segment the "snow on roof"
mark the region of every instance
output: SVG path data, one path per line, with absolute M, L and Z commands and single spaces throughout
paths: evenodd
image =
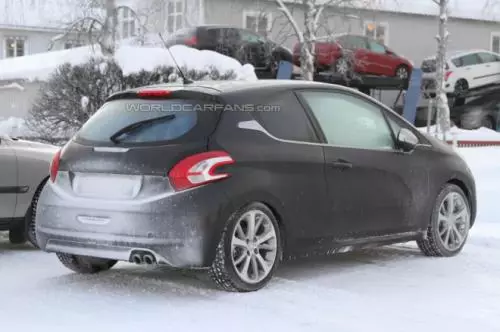
M 95 6 L 91 6 L 89 1 L 81 0 L 0 0 L 0 27 L 15 28 L 44 28 L 63 29 L 69 24 L 85 16 L 102 17 L 103 9 Z M 132 8 L 136 7 L 138 0 L 116 0 L 116 5 L 126 5 Z
M 432 0 L 352 0 L 344 2 L 346 7 L 364 9 L 379 10 L 391 12 L 412 14 L 437 16 L 439 13 L 439 6 Z M 449 0 L 450 18 L 470 19 L 474 20 L 493 21 L 500 21 L 500 0 Z M 316 0 L 319 4 L 322 2 L 327 4 L 340 3 L 340 1 L 324 0 Z M 302 0 L 284 0 L 285 3 L 294 3 L 299 4 Z M 268 0 L 273 2 L 276 0 Z
M 0 25 L 10 27 L 29 27 L 52 28 L 61 28 L 63 23 L 77 18 L 78 12 L 75 8 L 76 0 L 0 0 Z
M 102 57 L 99 47 L 85 46 L 66 50 L 49 52 L 21 57 L 0 60 L 0 81 L 19 80 L 47 80 L 56 68 L 65 63 L 69 63 L 73 65 L 83 64 L 93 57 Z M 235 71 L 238 80 L 257 80 L 252 65 L 243 66 L 238 61 L 213 51 L 202 51 L 181 45 L 177 45 L 169 48 L 179 66 L 197 70 L 209 70 L 214 67 L 222 72 Z M 114 57 L 126 75 L 143 70 L 151 70 L 160 65 L 174 66 L 174 62 L 169 52 L 165 48 L 128 46 L 124 45 L 118 48 Z

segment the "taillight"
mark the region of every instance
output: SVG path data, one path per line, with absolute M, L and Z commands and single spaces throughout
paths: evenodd
M 191 37 L 185 40 L 185 45 L 189 46 L 193 46 L 197 44 L 197 40 L 196 36 L 192 36 L 194 37 Z
M 160 89 L 143 89 L 145 90 L 140 90 L 137 92 L 137 96 L 141 98 L 161 97 L 165 97 L 169 96 L 172 92 L 170 90 Z
M 57 176 L 59 168 L 60 158 L 61 154 L 61 150 L 59 150 L 54 156 L 50 165 L 50 180 L 54 183 Z
M 223 151 L 211 151 L 192 155 L 182 160 L 172 168 L 168 175 L 172 185 L 176 191 L 185 190 L 230 177 L 230 175 L 225 173 L 216 173 L 217 168 L 224 165 L 232 164 L 235 162 L 230 155 Z
M 450 71 L 448 71 L 445 73 L 445 77 L 444 78 L 446 82 L 452 74 L 454 72 Z

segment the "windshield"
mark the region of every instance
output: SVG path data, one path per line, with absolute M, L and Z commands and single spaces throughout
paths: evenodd
M 121 143 L 174 142 L 182 142 L 196 140 L 206 137 L 214 128 L 217 116 L 215 111 L 201 112 L 207 109 L 206 105 L 195 101 L 179 100 L 153 100 L 131 99 L 122 99 L 106 103 L 85 123 L 77 134 L 75 139 L 82 141 L 105 143 Z

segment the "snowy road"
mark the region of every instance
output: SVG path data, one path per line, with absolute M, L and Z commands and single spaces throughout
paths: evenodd
M 160 331 L 275 331 L 357 331 L 393 331 L 398 332 L 419 331 L 467 331 L 500 332 L 500 223 L 495 214 L 500 194 L 500 149 L 483 148 L 462 150 L 475 174 L 479 193 L 479 210 L 478 221 L 462 254 L 452 259 L 434 259 L 423 257 L 413 244 L 388 247 L 315 260 L 291 262 L 281 268 L 276 279 L 266 289 L 250 294 L 235 294 L 216 291 L 201 275 L 155 269 L 140 269 L 130 264 L 123 264 L 106 273 L 95 276 L 82 276 L 73 274 L 61 266 L 54 256 L 25 248 L 13 248 L 0 238 L 0 331 L 44 332 L 71 331 L 104 331 L 137 332 L 156 327 Z

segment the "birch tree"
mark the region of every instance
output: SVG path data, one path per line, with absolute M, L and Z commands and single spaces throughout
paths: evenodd
M 320 21 L 326 8 L 332 11 L 336 10 L 341 11 L 346 8 L 351 10 L 360 9 L 376 9 L 379 0 L 276 0 L 278 8 L 285 16 L 289 23 L 290 23 L 301 46 L 301 69 L 302 75 L 305 80 L 313 80 L 315 71 L 315 44 L 317 40 L 317 34 L 320 28 Z M 294 6 L 301 6 L 304 12 L 302 24 L 303 28 L 295 18 L 290 9 Z
M 436 103 L 438 115 L 437 124 L 441 133 L 443 133 L 443 139 L 446 140 L 446 136 L 450 129 L 450 113 L 448 101 L 444 88 L 445 81 L 444 76 L 445 76 L 446 56 L 449 33 L 447 29 L 449 0 L 431 0 L 439 6 L 439 20 L 438 33 L 436 37 L 437 43 L 438 44 L 436 58 Z

